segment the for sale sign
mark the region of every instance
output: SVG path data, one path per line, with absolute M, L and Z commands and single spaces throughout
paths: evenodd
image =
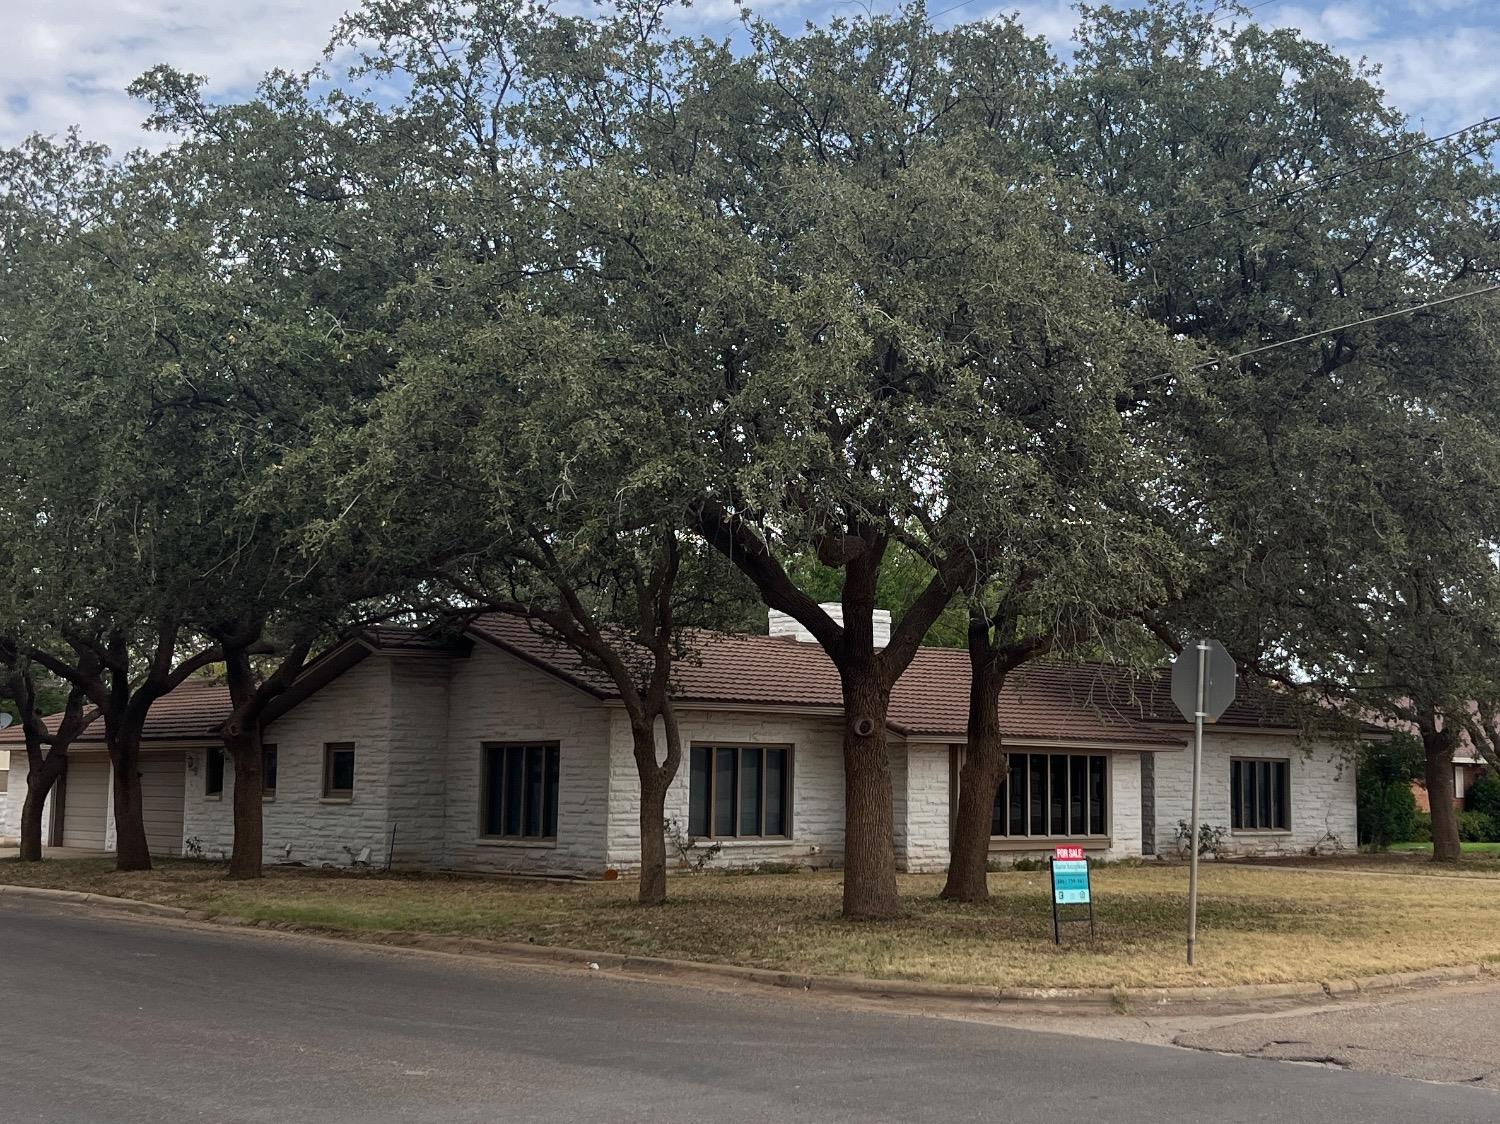
M 1089 869 L 1084 848 L 1077 846 L 1061 846 L 1056 849 L 1051 866 L 1054 900 L 1057 905 L 1088 905 L 1091 899 Z
M 1095 935 L 1095 929 L 1089 865 L 1084 847 L 1076 845 L 1063 845 L 1056 848 L 1050 865 L 1053 896 L 1052 906 L 1055 942 L 1061 944 L 1062 908 L 1066 906 L 1086 906 L 1091 937 Z

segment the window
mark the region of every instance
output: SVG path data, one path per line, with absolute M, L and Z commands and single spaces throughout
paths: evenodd
M 694 837 L 759 838 L 788 837 L 791 800 L 790 747 L 728 746 L 694 746 L 691 751 L 689 798 L 689 834 Z
M 263 745 L 262 776 L 263 800 L 274 801 L 276 792 L 278 758 L 276 745 Z
M 1289 831 L 1289 761 L 1273 759 L 1237 759 L 1231 759 L 1231 826 L 1233 830 L 1254 831 Z
M 206 752 L 204 792 L 206 798 L 221 798 L 223 792 L 225 758 L 223 748 L 211 748 Z
M 352 799 L 355 767 L 355 747 L 353 743 L 328 743 L 325 748 L 323 795 L 325 799 Z
M 1107 832 L 1107 758 L 1100 755 L 1035 754 L 1010 753 L 1009 766 L 997 792 L 992 815 L 992 837 L 1065 837 L 1104 836 Z
M 8 790 L 8 769 L 0 769 L 0 794 L 5 794 Z
M 481 835 L 488 838 L 531 839 L 556 839 L 557 829 L 560 753 L 557 744 L 486 744 L 483 749 Z

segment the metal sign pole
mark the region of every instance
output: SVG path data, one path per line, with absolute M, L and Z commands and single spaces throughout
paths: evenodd
M 1197 916 L 1199 851 L 1200 779 L 1202 763 L 1203 731 L 1205 716 L 1205 682 L 1209 653 L 1208 639 L 1200 639 L 1197 645 L 1198 657 L 1193 766 L 1191 788 L 1191 813 L 1189 839 L 1190 853 L 1190 871 L 1187 943 L 1187 961 L 1190 966 L 1195 965 Z
M 1055 868 L 1055 859 L 1049 861 L 1049 869 L 1051 873 L 1052 889 L 1052 909 L 1054 936 L 1054 943 L 1060 946 L 1060 919 L 1057 898 L 1057 876 Z

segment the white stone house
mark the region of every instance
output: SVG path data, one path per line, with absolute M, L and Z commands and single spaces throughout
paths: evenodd
M 639 863 L 638 788 L 626 714 L 601 676 L 521 622 L 490 616 L 447 641 L 387 629 L 370 633 L 323 654 L 272 711 L 266 732 L 265 850 L 269 862 L 601 876 Z M 838 866 L 842 858 L 843 786 L 838 678 L 830 661 L 792 622 L 772 620 L 772 635 L 704 634 L 678 673 L 675 691 L 686 759 L 670 792 L 668 811 L 680 839 L 721 843 L 714 865 L 777 863 Z M 1078 842 L 1104 860 L 1178 852 L 1177 823 L 1188 818 L 1189 733 L 1151 677 L 1138 681 L 1107 665 L 1042 661 L 1012 676 L 1000 705 L 1011 770 L 996 800 L 992 847 L 998 859 L 1043 854 L 1059 842 Z M 1303 743 L 1273 695 L 1239 700 L 1206 738 L 1203 792 L 1204 822 L 1224 828 L 1229 851 L 1256 854 L 1355 845 L 1355 774 L 1341 747 Z M 893 693 L 889 731 L 897 861 L 907 871 L 944 868 L 967 710 L 968 666 L 964 651 L 923 648 Z M 156 705 L 147 727 L 142 771 L 149 839 L 159 853 L 224 856 L 232 843 L 232 768 L 225 767 L 214 731 L 229 709 L 226 691 L 214 683 L 193 680 Z M 113 848 L 109 769 L 97 729 L 73 747 L 67 783 L 49 801 L 45 842 L 93 850 Z M 17 835 L 25 780 L 22 766 L 0 798 L 0 838 Z M 20 748 L 19 731 L 0 733 L 0 750 Z

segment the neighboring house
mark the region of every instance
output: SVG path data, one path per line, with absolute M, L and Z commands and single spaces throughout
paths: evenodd
M 1485 770 L 1486 763 L 1473 747 L 1471 742 L 1465 734 L 1453 754 L 1454 786 L 1454 804 L 1460 809 L 1465 808 L 1469 788 Z M 1430 813 L 1431 807 L 1429 795 L 1424 780 L 1415 780 L 1411 786 L 1419 812 Z
M 627 719 L 606 678 L 520 621 L 485 616 L 456 638 L 441 641 L 390 629 L 370 633 L 321 655 L 270 712 L 266 733 L 265 851 L 268 861 L 600 876 L 639 863 L 639 793 Z M 778 862 L 837 866 L 844 846 L 839 676 L 822 651 L 795 623 L 774 613 L 770 636 L 703 634 L 678 672 L 674 694 L 686 753 L 667 806 L 682 835 L 724 844 L 715 866 Z M 1189 816 L 1190 730 L 1172 708 L 1158 676 L 1140 681 L 1109 665 L 1039 661 L 1012 676 L 1000 704 L 1011 767 L 996 802 L 992 848 L 999 860 L 1044 853 L 1060 841 L 1078 842 L 1105 859 L 1178 853 L 1177 824 Z M 1226 830 L 1226 848 L 1237 853 L 1286 852 L 1355 844 L 1355 776 L 1341 748 L 1301 742 L 1282 700 L 1261 691 L 1236 702 L 1205 737 L 1202 819 Z M 889 717 L 895 848 L 901 868 L 914 871 L 945 868 L 967 709 L 968 661 L 965 651 L 923 648 L 893 693 Z M 154 851 L 221 856 L 231 848 L 232 779 L 213 731 L 229 710 L 225 688 L 195 679 L 157 703 L 147 723 L 142 771 L 148 832 Z M 109 767 L 97 728 L 74 745 L 66 786 L 50 802 L 47 843 L 100 850 L 113 847 Z M 0 836 L 16 835 L 24 780 L 0 798 Z M 0 735 L 0 748 L 18 741 L 12 731 Z

